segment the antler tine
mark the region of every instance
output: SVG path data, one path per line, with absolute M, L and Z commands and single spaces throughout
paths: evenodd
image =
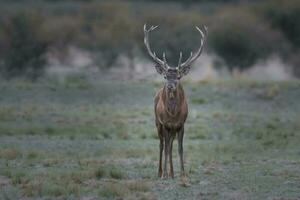
M 168 70 L 170 68 L 167 63 L 166 56 L 165 52 L 163 52 L 163 56 L 164 66 L 167 67 Z
M 189 58 L 183 63 L 182 63 L 180 67 L 183 67 L 191 65 L 201 54 L 203 49 L 204 42 L 206 38 L 207 32 L 207 27 L 205 26 L 204 25 L 205 33 L 197 26 L 196 25 L 196 29 L 200 32 L 201 36 L 201 39 L 200 46 L 197 52 L 193 55 L 193 52 L 191 52 L 191 54 Z
M 157 26 L 151 26 L 150 30 L 152 31 L 157 28 L 158 28 L 158 24 Z
M 158 24 L 157 26 L 151 26 L 147 31 L 147 26 L 148 25 L 144 24 L 144 32 L 148 32 L 152 31 L 157 28 L 158 28 Z
M 191 51 L 189 58 L 185 61 L 186 62 L 182 64 L 182 66 L 186 63 L 190 62 L 190 61 L 193 57 L 193 52 Z
M 148 25 L 144 24 L 144 43 L 147 49 L 148 53 L 156 63 L 160 65 L 165 67 L 169 67 L 166 61 L 164 59 L 164 61 L 157 57 L 155 53 L 154 51 L 153 53 L 150 47 L 149 40 L 149 33 L 158 27 L 159 26 L 151 26 L 147 31 L 147 26 Z
M 181 66 L 182 58 L 182 52 L 180 52 L 180 55 L 177 68 L 179 68 Z

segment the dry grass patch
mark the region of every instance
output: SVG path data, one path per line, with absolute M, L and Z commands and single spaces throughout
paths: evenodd
M 114 166 L 102 166 L 98 168 L 94 171 L 94 176 L 98 179 L 104 178 L 104 177 L 108 178 L 117 179 L 121 179 L 125 178 L 125 175 L 123 171 L 118 168 Z
M 101 189 L 99 193 L 100 197 L 115 198 L 123 198 L 133 194 L 132 192 L 134 192 L 136 194 L 142 194 L 147 192 L 150 190 L 150 186 L 149 182 L 142 180 L 132 180 L 128 181 L 125 181 L 121 183 L 120 182 L 106 183 Z
M 44 159 L 46 160 L 42 161 L 42 165 L 45 167 L 51 167 L 57 165 L 62 162 L 62 160 L 58 158 L 47 158 L 49 159 Z
M 0 174 L 0 188 L 1 188 L 10 184 L 11 183 L 9 178 L 8 178 L 4 176 L 1 176 Z
M 269 86 L 263 90 L 259 90 L 257 93 L 257 96 L 262 99 L 267 100 L 272 100 L 277 96 L 279 95 L 280 91 L 280 89 L 278 85 L 277 84 L 273 84 Z
M 126 185 L 127 186 L 129 190 L 133 191 L 146 192 L 150 190 L 150 183 L 144 180 L 131 180 L 127 182 Z
M 99 197 L 116 198 L 116 197 L 123 198 L 129 194 L 130 194 L 130 190 L 124 185 L 119 183 L 106 183 L 101 189 L 98 194 L 99 194 Z
M 37 151 L 29 151 L 27 154 L 26 158 L 30 160 L 33 159 L 37 158 L 38 157 L 40 153 Z
M 22 156 L 22 154 L 18 149 L 12 148 L 4 148 L 6 149 L 1 149 L 0 152 L 0 158 L 3 158 L 7 160 L 13 160 L 17 158 Z

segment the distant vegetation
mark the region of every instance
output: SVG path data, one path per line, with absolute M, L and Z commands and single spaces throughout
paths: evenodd
M 43 71 L 43 67 L 45 63 L 45 59 L 44 55 L 47 49 L 47 41 L 42 37 L 40 32 L 40 28 L 43 22 L 40 15 L 36 15 L 32 13 L 19 13 L 19 14 L 10 16 L 5 20 L 3 24 L 2 45 L 3 48 L 2 53 L 3 65 L 2 72 L 8 77 L 23 75 L 27 76 L 33 79 L 37 78 Z
M 255 64 L 258 60 L 266 58 L 272 54 L 278 54 L 285 61 L 292 65 L 296 75 L 300 76 L 299 63 L 300 59 L 300 26 L 299 22 L 300 12 L 300 2 L 296 0 L 286 1 L 277 0 L 273 1 L 255 1 L 221 0 L 209 1 L 205 0 L 167 1 L 163 3 L 155 1 L 97 1 L 45 0 L 38 3 L 31 1 L 18 1 L 14 3 L 7 1 L 0 1 L 0 67 L 2 74 L 6 77 L 12 77 L 21 75 L 30 77 L 34 79 L 42 74 L 46 53 L 54 50 L 63 55 L 66 48 L 70 45 L 89 50 L 96 53 L 98 61 L 97 65 L 102 68 L 108 68 L 113 65 L 117 57 L 122 54 L 126 56 L 131 60 L 140 52 L 144 53 L 142 27 L 144 23 L 161 25 L 159 30 L 153 33 L 151 41 L 156 52 L 160 55 L 165 51 L 170 62 L 176 64 L 179 53 L 182 49 L 184 56 L 189 56 L 189 51 L 197 48 L 200 35 L 192 28 L 196 25 L 200 26 L 206 24 L 209 28 L 209 40 L 206 50 L 219 56 L 230 69 L 238 68 L 243 70 Z

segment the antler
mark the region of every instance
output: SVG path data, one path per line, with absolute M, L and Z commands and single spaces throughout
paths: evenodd
M 165 55 L 165 53 L 163 53 L 163 60 L 162 60 L 156 56 L 155 52 L 152 52 L 150 47 L 149 40 L 149 33 L 158 27 L 159 26 L 151 26 L 147 31 L 147 27 L 145 23 L 144 26 L 144 43 L 146 47 L 149 54 L 156 63 L 160 65 L 166 69 L 170 68 L 170 67 L 167 63 Z
M 201 54 L 203 48 L 204 42 L 206 38 L 207 34 L 207 27 L 205 26 L 204 25 L 205 33 L 198 27 L 196 25 L 196 29 L 200 32 L 201 36 L 201 42 L 200 47 L 196 53 L 194 55 L 193 52 L 191 52 L 190 57 L 183 63 L 181 63 L 182 55 L 181 51 L 180 54 L 180 56 L 178 66 L 177 68 L 182 68 L 184 71 L 184 67 L 185 68 L 191 65 Z

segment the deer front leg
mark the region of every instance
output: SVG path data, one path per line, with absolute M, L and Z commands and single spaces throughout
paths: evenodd
M 173 164 L 172 159 L 172 151 L 173 141 L 176 135 L 177 134 L 171 134 L 169 144 L 169 153 L 170 167 L 170 177 L 174 178 Z
M 180 159 L 181 172 L 181 176 L 184 176 L 185 174 L 184 170 L 183 155 L 183 142 L 184 130 L 184 126 L 182 126 L 179 131 L 178 134 L 178 151 Z
M 158 177 L 162 177 L 162 161 L 163 145 L 163 129 L 161 124 L 157 122 L 156 123 L 156 124 L 158 135 L 160 141 L 159 150 L 159 160 L 158 173 Z
M 160 149 L 159 156 L 159 163 L 158 176 L 161 177 L 162 177 L 162 160 L 163 146 L 164 148 L 163 144 L 164 145 L 163 138 L 162 134 L 159 139 L 160 139 L 160 145 L 159 149 L 160 147 L 159 151 Z
M 164 155 L 165 153 L 164 158 L 165 158 L 164 162 L 164 166 L 162 178 L 168 178 L 167 166 L 168 158 L 169 150 L 169 146 L 170 134 L 168 130 L 167 131 L 165 127 L 164 130 Z

